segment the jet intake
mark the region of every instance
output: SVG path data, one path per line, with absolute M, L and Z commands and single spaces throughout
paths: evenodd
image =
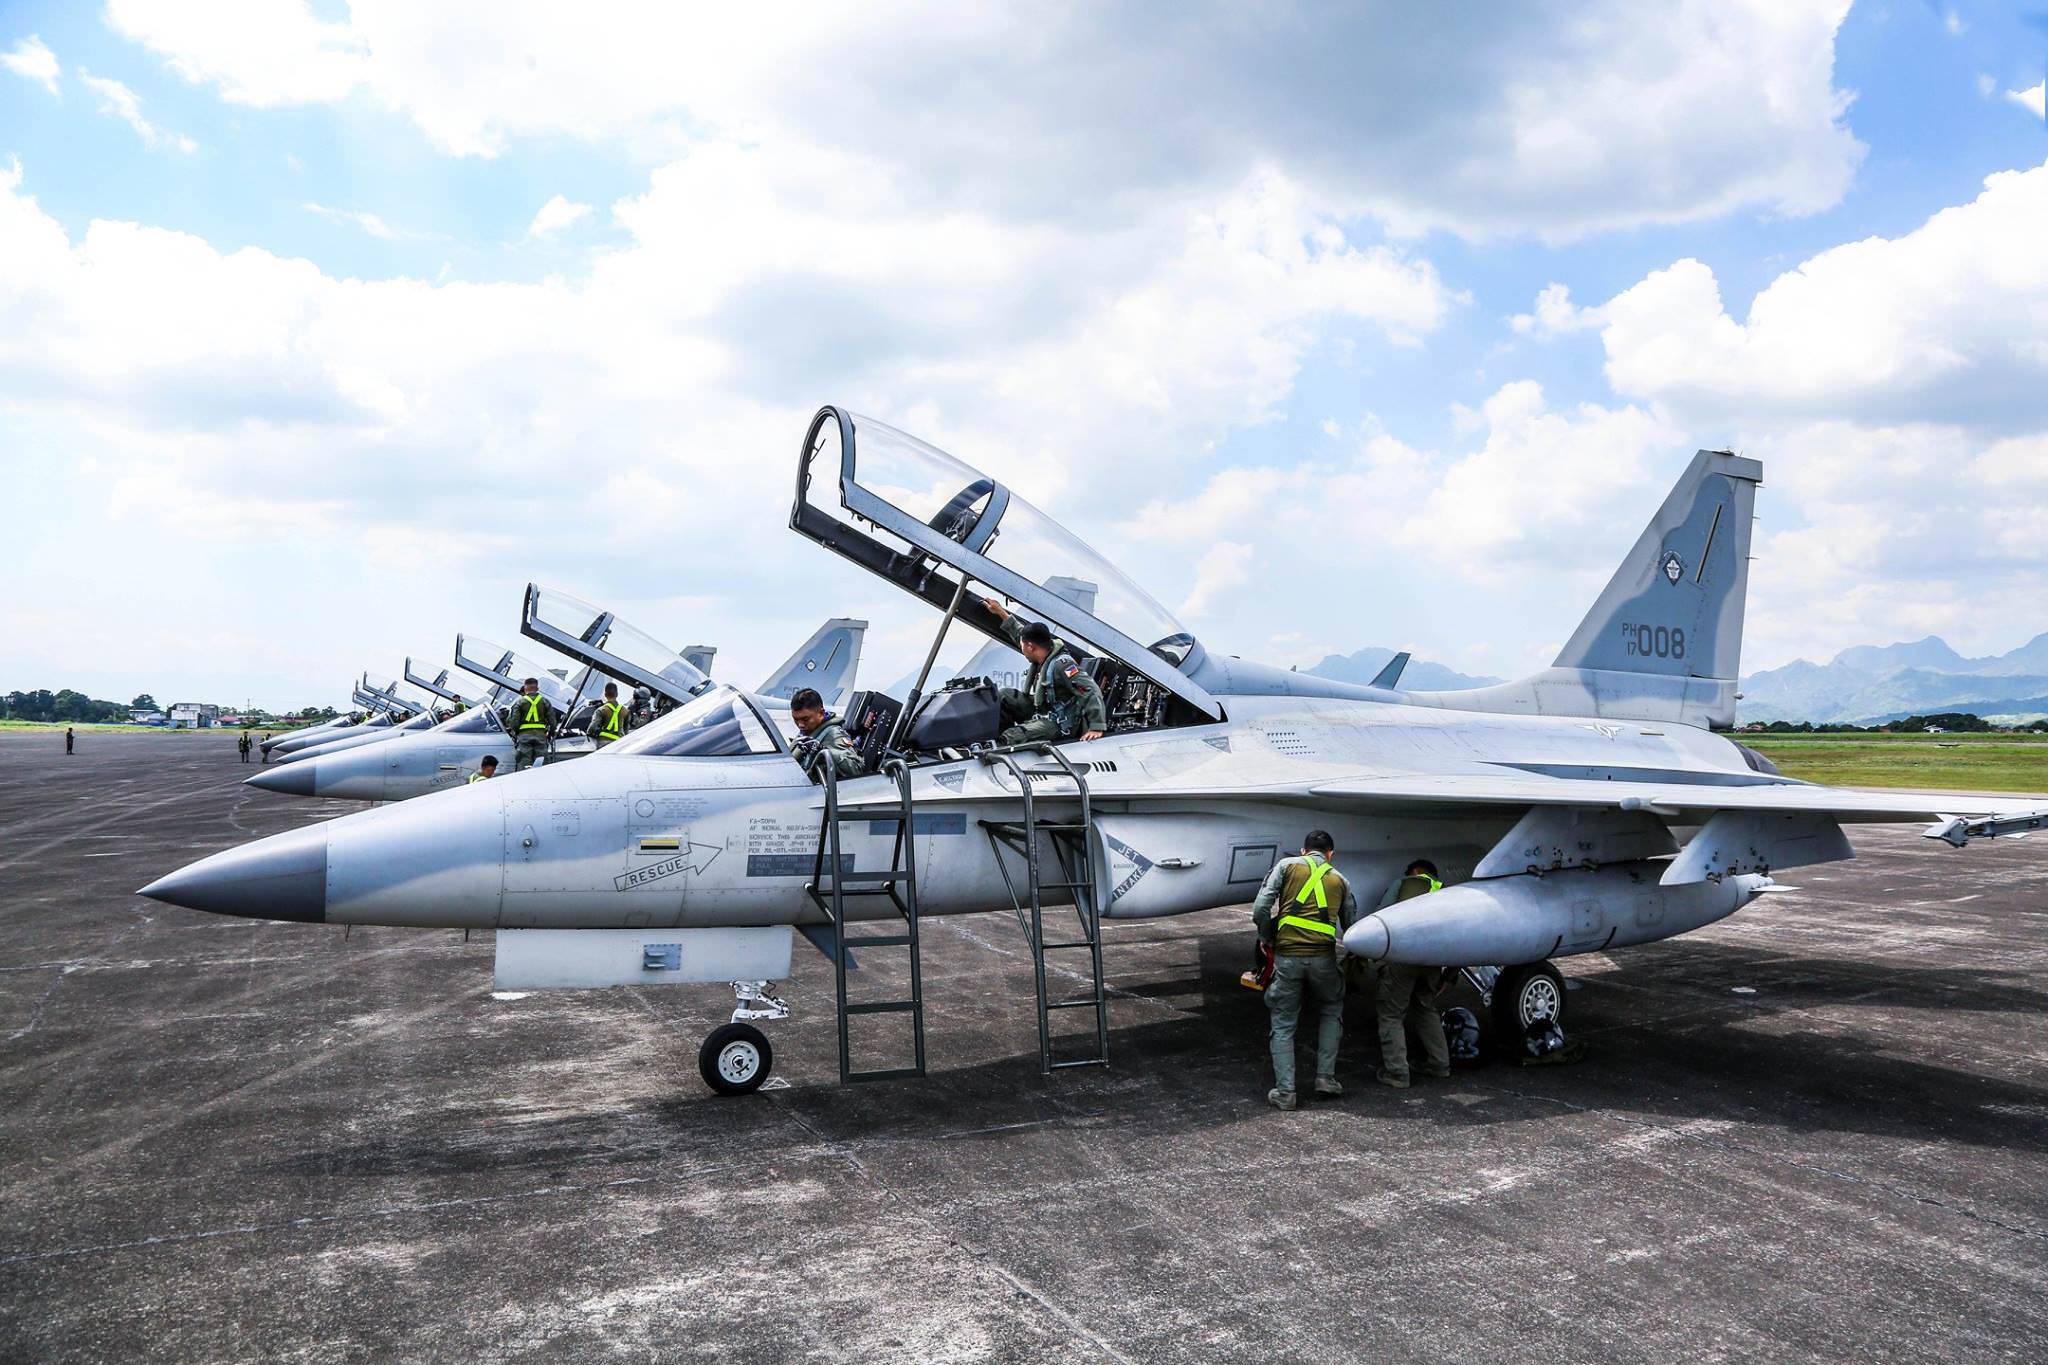
M 1523 874 L 1473 881 L 1381 909 L 1356 923 L 1343 936 L 1346 950 L 1368 959 L 1427 966 L 1511 965 L 1650 942 L 1688 932 L 1728 917 L 1770 884 L 1767 876 L 1737 875 L 1679 885 L 1660 885 L 1664 863 L 1637 860 L 1592 870 L 1561 871 L 1542 876 Z

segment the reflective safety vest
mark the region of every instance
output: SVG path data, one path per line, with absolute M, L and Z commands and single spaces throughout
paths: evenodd
M 468 779 L 468 783 L 473 784 L 480 781 L 485 780 L 486 775 L 480 771 L 472 773 Z
M 625 707 L 617 703 L 601 703 L 596 715 L 599 723 L 598 739 L 610 742 L 620 739 L 625 731 L 626 723 Z
M 516 727 L 520 732 L 535 730 L 545 731 L 549 728 L 546 720 L 542 718 L 541 709 L 545 699 L 537 694 L 530 697 L 522 695 L 514 702 L 515 708 L 522 702 L 525 706 L 525 714 Z
M 1309 859 L 1288 868 L 1280 899 L 1287 911 L 1277 920 L 1274 939 L 1275 952 L 1285 955 L 1315 954 L 1332 951 L 1338 936 L 1338 915 L 1346 894 L 1344 879 L 1327 860 Z

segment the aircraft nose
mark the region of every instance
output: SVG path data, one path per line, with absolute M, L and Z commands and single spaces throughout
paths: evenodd
M 1343 936 L 1343 945 L 1348 952 L 1372 961 L 1384 960 L 1389 949 L 1389 935 L 1384 922 L 1378 914 L 1372 914 L 1352 925 Z
M 316 825 L 217 853 L 150 883 L 136 893 L 168 904 L 225 915 L 314 923 L 324 922 L 328 857 L 326 829 Z
M 299 796 L 312 796 L 316 794 L 316 764 L 310 762 L 296 765 L 288 763 L 259 772 L 245 779 L 243 784 L 267 791 Z

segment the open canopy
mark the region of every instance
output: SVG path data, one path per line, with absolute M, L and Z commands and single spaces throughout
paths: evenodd
M 610 613 L 563 592 L 528 584 L 522 618 L 521 633 L 630 686 L 644 686 L 677 704 L 712 686 L 708 676 L 679 653 Z
M 921 440 L 878 421 L 827 406 L 814 417 L 800 460 L 791 527 L 944 610 L 958 604 L 957 618 L 993 638 L 1002 638 L 997 619 L 964 584 L 978 584 L 1087 651 L 1115 658 L 1214 720 L 1223 714 L 1216 700 L 1188 676 L 1200 661 L 1200 646 L 1161 605 L 1099 553 L 998 481 Z M 813 484 L 813 470 L 837 463 L 837 507 L 828 490 L 821 499 Z M 1092 595 L 1059 591 L 1067 584 L 1089 585 Z
M 404 664 L 404 681 L 445 701 L 473 704 L 472 700 L 450 686 L 451 671 L 445 667 L 437 670 L 430 676 L 424 664 L 416 668 L 414 658 L 408 655 Z
M 509 650 L 477 637 L 458 634 L 455 645 L 455 663 L 464 670 L 516 693 L 520 690 L 526 677 L 538 679 L 541 694 L 559 711 L 566 715 L 573 712 L 579 700 L 577 690 L 554 672 Z

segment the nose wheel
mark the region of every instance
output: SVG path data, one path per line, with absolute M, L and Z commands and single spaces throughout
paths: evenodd
M 748 1023 L 729 1023 L 711 1032 L 700 1047 L 699 1060 L 701 1076 L 714 1092 L 724 1095 L 740 1095 L 756 1091 L 767 1078 L 772 1067 L 773 1053 L 768 1039 L 762 1031 Z

